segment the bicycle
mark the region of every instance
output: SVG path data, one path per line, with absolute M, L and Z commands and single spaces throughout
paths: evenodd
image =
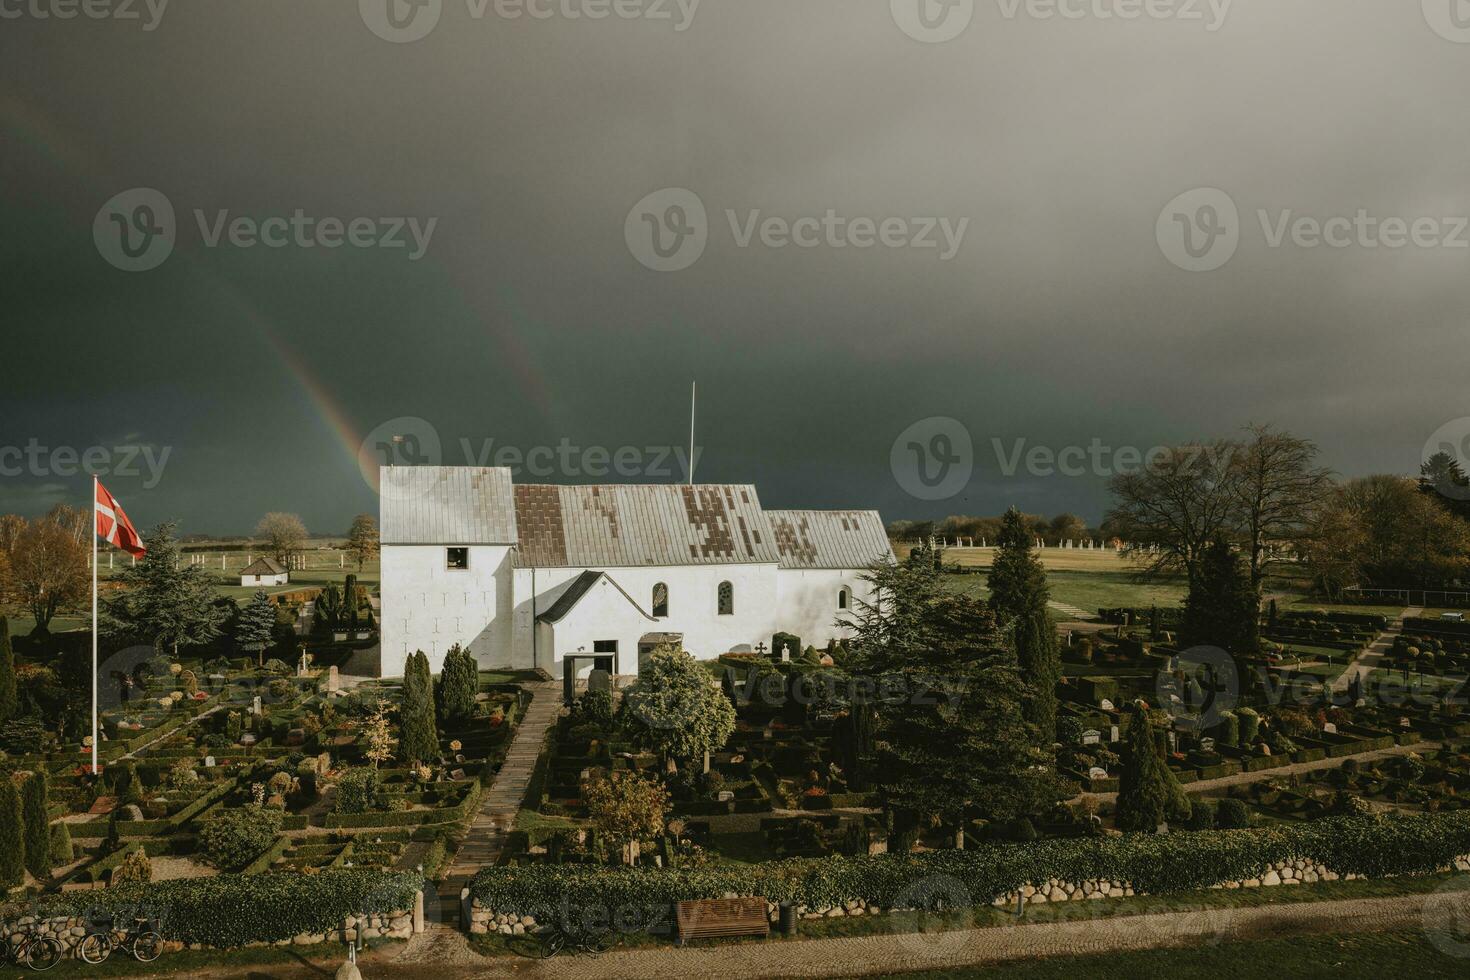
M 121 930 L 110 927 L 89 933 L 82 941 L 77 950 L 79 957 L 89 964 L 97 965 L 109 958 L 115 948 L 123 948 L 139 962 L 147 963 L 154 961 L 162 954 L 164 941 L 158 933 L 147 928 L 150 923 L 149 919 L 137 918 L 133 925 Z
M 52 938 L 33 935 L 27 935 L 18 943 L 5 942 L 4 960 L 14 966 L 24 966 L 39 972 L 48 970 L 60 961 L 62 954 L 62 948 L 59 942 Z
M 548 930 L 528 938 L 530 942 L 521 946 L 525 951 L 522 955 L 540 959 L 549 959 L 567 950 L 577 954 L 597 955 L 606 952 L 616 944 L 616 938 L 611 930 L 591 930 L 569 931 L 557 925 Z

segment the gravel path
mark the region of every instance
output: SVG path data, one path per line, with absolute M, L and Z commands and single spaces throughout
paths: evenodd
M 1162 948 L 1178 948 L 1285 936 L 1415 930 L 1423 927 L 1425 903 L 1436 896 L 1418 895 L 1341 901 L 1292 903 L 1107 918 L 1103 902 L 1095 919 L 930 933 L 886 934 L 849 938 L 759 942 L 610 952 L 601 956 L 559 956 L 547 962 L 511 957 L 472 960 L 469 949 L 443 946 L 444 960 L 396 963 L 393 951 L 367 957 L 360 964 L 365 980 L 490 980 L 513 977 L 612 980 L 645 980 L 652 977 L 730 978 L 736 980 L 783 977 L 842 977 L 924 970 L 948 970 L 1017 960 Z M 249 977 L 269 977 L 273 980 L 305 980 L 329 975 L 319 966 L 273 966 L 245 973 Z M 239 978 L 240 971 L 207 970 L 194 975 Z M 421 946 L 426 952 L 439 944 L 427 937 Z

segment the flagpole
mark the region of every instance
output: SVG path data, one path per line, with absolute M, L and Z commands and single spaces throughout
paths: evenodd
M 94 777 L 98 772 L 98 572 L 97 517 L 98 478 L 94 473 L 94 485 L 92 497 L 92 606 L 92 740 L 91 749 L 92 771 Z

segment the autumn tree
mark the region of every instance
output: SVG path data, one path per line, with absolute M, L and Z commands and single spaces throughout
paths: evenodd
M 376 521 L 372 515 L 364 513 L 356 516 L 353 520 L 345 547 L 346 553 L 355 563 L 360 573 L 367 562 L 378 556 L 380 548 L 379 530 Z
M 77 537 L 73 528 L 48 517 L 29 522 L 17 535 L 10 565 L 11 588 L 33 617 L 36 632 L 47 632 L 51 621 L 58 612 L 81 601 L 88 593 L 90 586 L 89 549 Z
M 670 797 L 666 788 L 658 781 L 633 771 L 614 771 L 608 775 L 601 775 L 591 778 L 581 792 L 598 840 L 619 848 L 623 853 L 624 863 L 632 863 L 634 845 L 639 841 L 662 834 L 670 808 Z
M 1327 497 L 1298 548 L 1317 588 L 1332 597 L 1348 586 L 1359 585 L 1393 588 L 1446 588 L 1470 574 L 1470 524 L 1423 492 L 1413 479 L 1389 475 L 1378 475 L 1348 480 Z
M 256 536 L 264 540 L 266 549 L 276 561 L 285 566 L 289 567 L 295 557 L 304 549 L 307 539 L 307 531 L 300 518 L 295 514 L 272 512 L 266 514 L 257 525 Z

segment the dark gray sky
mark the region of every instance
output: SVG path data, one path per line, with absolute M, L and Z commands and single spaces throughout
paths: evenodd
M 297 510 L 313 530 L 338 531 L 376 500 L 353 460 L 362 437 L 402 416 L 425 419 L 440 437 L 444 462 L 466 462 L 459 444 L 681 447 L 687 439 L 688 381 L 700 381 L 700 481 L 756 482 L 768 507 L 879 507 L 886 517 L 1073 509 L 1094 520 L 1106 509 L 1105 474 L 1089 461 L 1081 477 L 1005 471 L 993 447 L 1150 446 L 1268 420 L 1321 443 L 1326 463 L 1346 474 L 1414 469 L 1431 432 L 1470 412 L 1466 394 L 1470 235 L 1453 219 L 1470 214 L 1470 42 L 1429 0 L 1234 0 L 1218 25 L 1207 0 L 1178 0 L 1180 17 L 1102 18 L 1130 0 L 1062 0 L 1079 18 L 1044 17 L 1046 5 L 976 0 L 968 29 L 945 44 L 916 41 L 902 0 L 701 0 L 684 30 L 676 0 L 617 0 L 656 17 L 569 19 L 561 9 L 599 10 L 599 0 L 541 0 L 552 18 L 474 16 L 477 0 L 444 0 L 435 29 L 412 44 L 383 41 L 351 0 L 168 4 L 151 32 L 142 20 L 37 17 L 65 0 L 0 0 L 0 311 L 4 318 L 0 448 L 146 446 L 170 453 L 156 486 L 144 461 L 106 480 L 140 525 L 177 517 L 189 532 L 245 531 L 267 509 Z M 210 245 L 196 218 L 292 216 L 316 218 L 407 218 L 437 222 L 421 259 L 409 248 Z M 912 247 L 774 247 L 737 241 L 752 211 L 790 221 L 833 211 L 842 219 L 969 219 L 957 254 Z M 657 273 L 639 264 L 624 235 L 634 204 L 663 188 L 688 188 L 707 209 L 707 249 L 687 270 Z M 1194 273 L 1175 266 L 1155 231 L 1171 198 L 1199 187 L 1223 189 L 1238 209 L 1239 248 L 1221 269 Z M 899 433 L 931 416 L 959 419 L 974 440 L 973 478 L 950 499 L 916 500 L 889 463 Z M 94 219 L 114 195 L 138 187 L 159 191 L 178 216 L 172 254 L 151 272 L 115 269 L 95 242 Z M 1269 241 L 1286 217 L 1436 220 L 1419 237 L 1446 244 L 1392 247 L 1356 229 L 1344 248 Z M 0 454 L 0 511 L 87 499 L 63 452 L 20 464 Z M 588 482 L 558 465 L 541 482 Z M 132 220 L 136 197 L 100 217 Z

